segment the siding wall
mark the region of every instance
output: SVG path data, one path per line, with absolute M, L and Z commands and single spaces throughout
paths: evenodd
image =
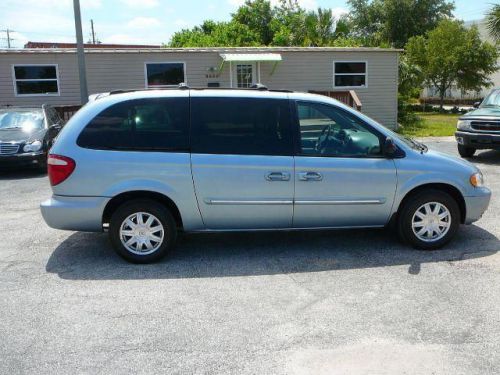
M 271 89 L 288 89 L 297 91 L 322 90 L 326 91 L 333 90 L 333 61 L 366 61 L 368 72 L 367 81 L 368 87 L 355 89 L 363 105 L 362 111 L 388 127 L 395 127 L 397 120 L 397 93 L 398 55 L 396 51 L 309 51 L 300 52 L 292 51 L 273 51 L 281 54 L 283 61 L 279 63 L 273 75 L 271 73 L 274 63 L 268 62 L 261 62 L 261 82 Z M 63 52 L 40 52 L 12 53 L 2 52 L 0 56 L 0 105 L 38 105 L 44 103 L 59 105 L 79 104 L 79 88 L 76 53 Z M 86 60 L 89 94 L 108 91 L 115 89 L 138 88 L 145 87 L 144 62 L 160 62 L 177 61 L 186 63 L 187 84 L 193 87 L 206 87 L 208 82 L 220 82 L 221 87 L 230 87 L 230 74 L 229 63 L 225 64 L 219 77 L 207 78 L 208 67 L 219 68 L 221 61 L 218 52 L 191 52 L 124 52 L 86 53 Z M 12 75 L 12 64 L 45 64 L 58 64 L 60 96 L 45 96 L 23 97 L 15 96 Z

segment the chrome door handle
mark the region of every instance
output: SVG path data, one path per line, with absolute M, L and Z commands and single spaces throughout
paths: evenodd
M 265 178 L 269 181 L 289 181 L 290 179 L 290 173 L 284 172 L 270 172 L 266 174 Z
M 299 172 L 298 175 L 300 181 L 321 181 L 323 177 L 320 173 L 316 172 Z

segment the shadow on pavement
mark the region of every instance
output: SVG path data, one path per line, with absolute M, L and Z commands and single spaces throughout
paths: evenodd
M 410 274 L 418 274 L 422 263 L 451 262 L 494 255 L 500 247 L 500 242 L 494 235 L 476 226 L 464 226 L 455 240 L 444 249 L 437 251 L 419 251 L 400 244 L 392 233 L 385 230 L 365 230 L 239 233 L 215 234 L 196 234 L 184 235 L 179 239 L 177 247 L 169 258 L 159 263 L 147 265 L 136 265 L 127 263 L 114 253 L 106 235 L 101 233 L 74 233 L 58 246 L 52 254 L 46 266 L 47 272 L 58 274 L 62 279 L 79 280 L 161 279 L 250 276 L 313 272 L 406 265 Z
M 47 176 L 46 172 L 43 172 L 39 169 L 31 168 L 29 169 L 15 169 L 17 170 L 9 169 L 0 169 L 0 180 L 18 180 L 35 178 Z
M 475 163 L 479 163 L 489 165 L 500 165 L 500 150 L 486 150 L 484 151 L 478 150 L 475 156 L 471 158 L 467 158 L 468 161 Z

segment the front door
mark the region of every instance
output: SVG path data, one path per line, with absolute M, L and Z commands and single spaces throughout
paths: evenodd
M 251 62 L 241 62 L 235 64 L 233 70 L 233 80 L 236 84 L 236 88 L 249 88 L 257 82 L 256 75 L 256 64 Z
M 331 105 L 306 102 L 296 102 L 296 110 L 297 126 L 299 135 L 295 160 L 295 200 L 293 226 L 298 228 L 307 227 L 335 227 L 380 226 L 386 224 L 389 218 L 395 194 L 397 178 L 395 165 L 393 160 L 385 158 L 382 153 L 383 136 L 355 116 L 340 108 Z
M 291 133 L 289 101 L 282 99 L 275 99 L 212 97 L 201 97 L 193 90 L 191 99 L 192 145 L 191 166 L 198 204 L 206 229 L 244 229 L 283 228 L 292 226 L 294 181 L 293 177 L 294 169 L 292 152 L 293 146 Z

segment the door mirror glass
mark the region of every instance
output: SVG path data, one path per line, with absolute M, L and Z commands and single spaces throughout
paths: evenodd
M 392 138 L 388 137 L 385 140 L 383 150 L 384 151 L 384 155 L 388 157 L 394 157 L 396 154 L 398 150 L 398 149 Z

